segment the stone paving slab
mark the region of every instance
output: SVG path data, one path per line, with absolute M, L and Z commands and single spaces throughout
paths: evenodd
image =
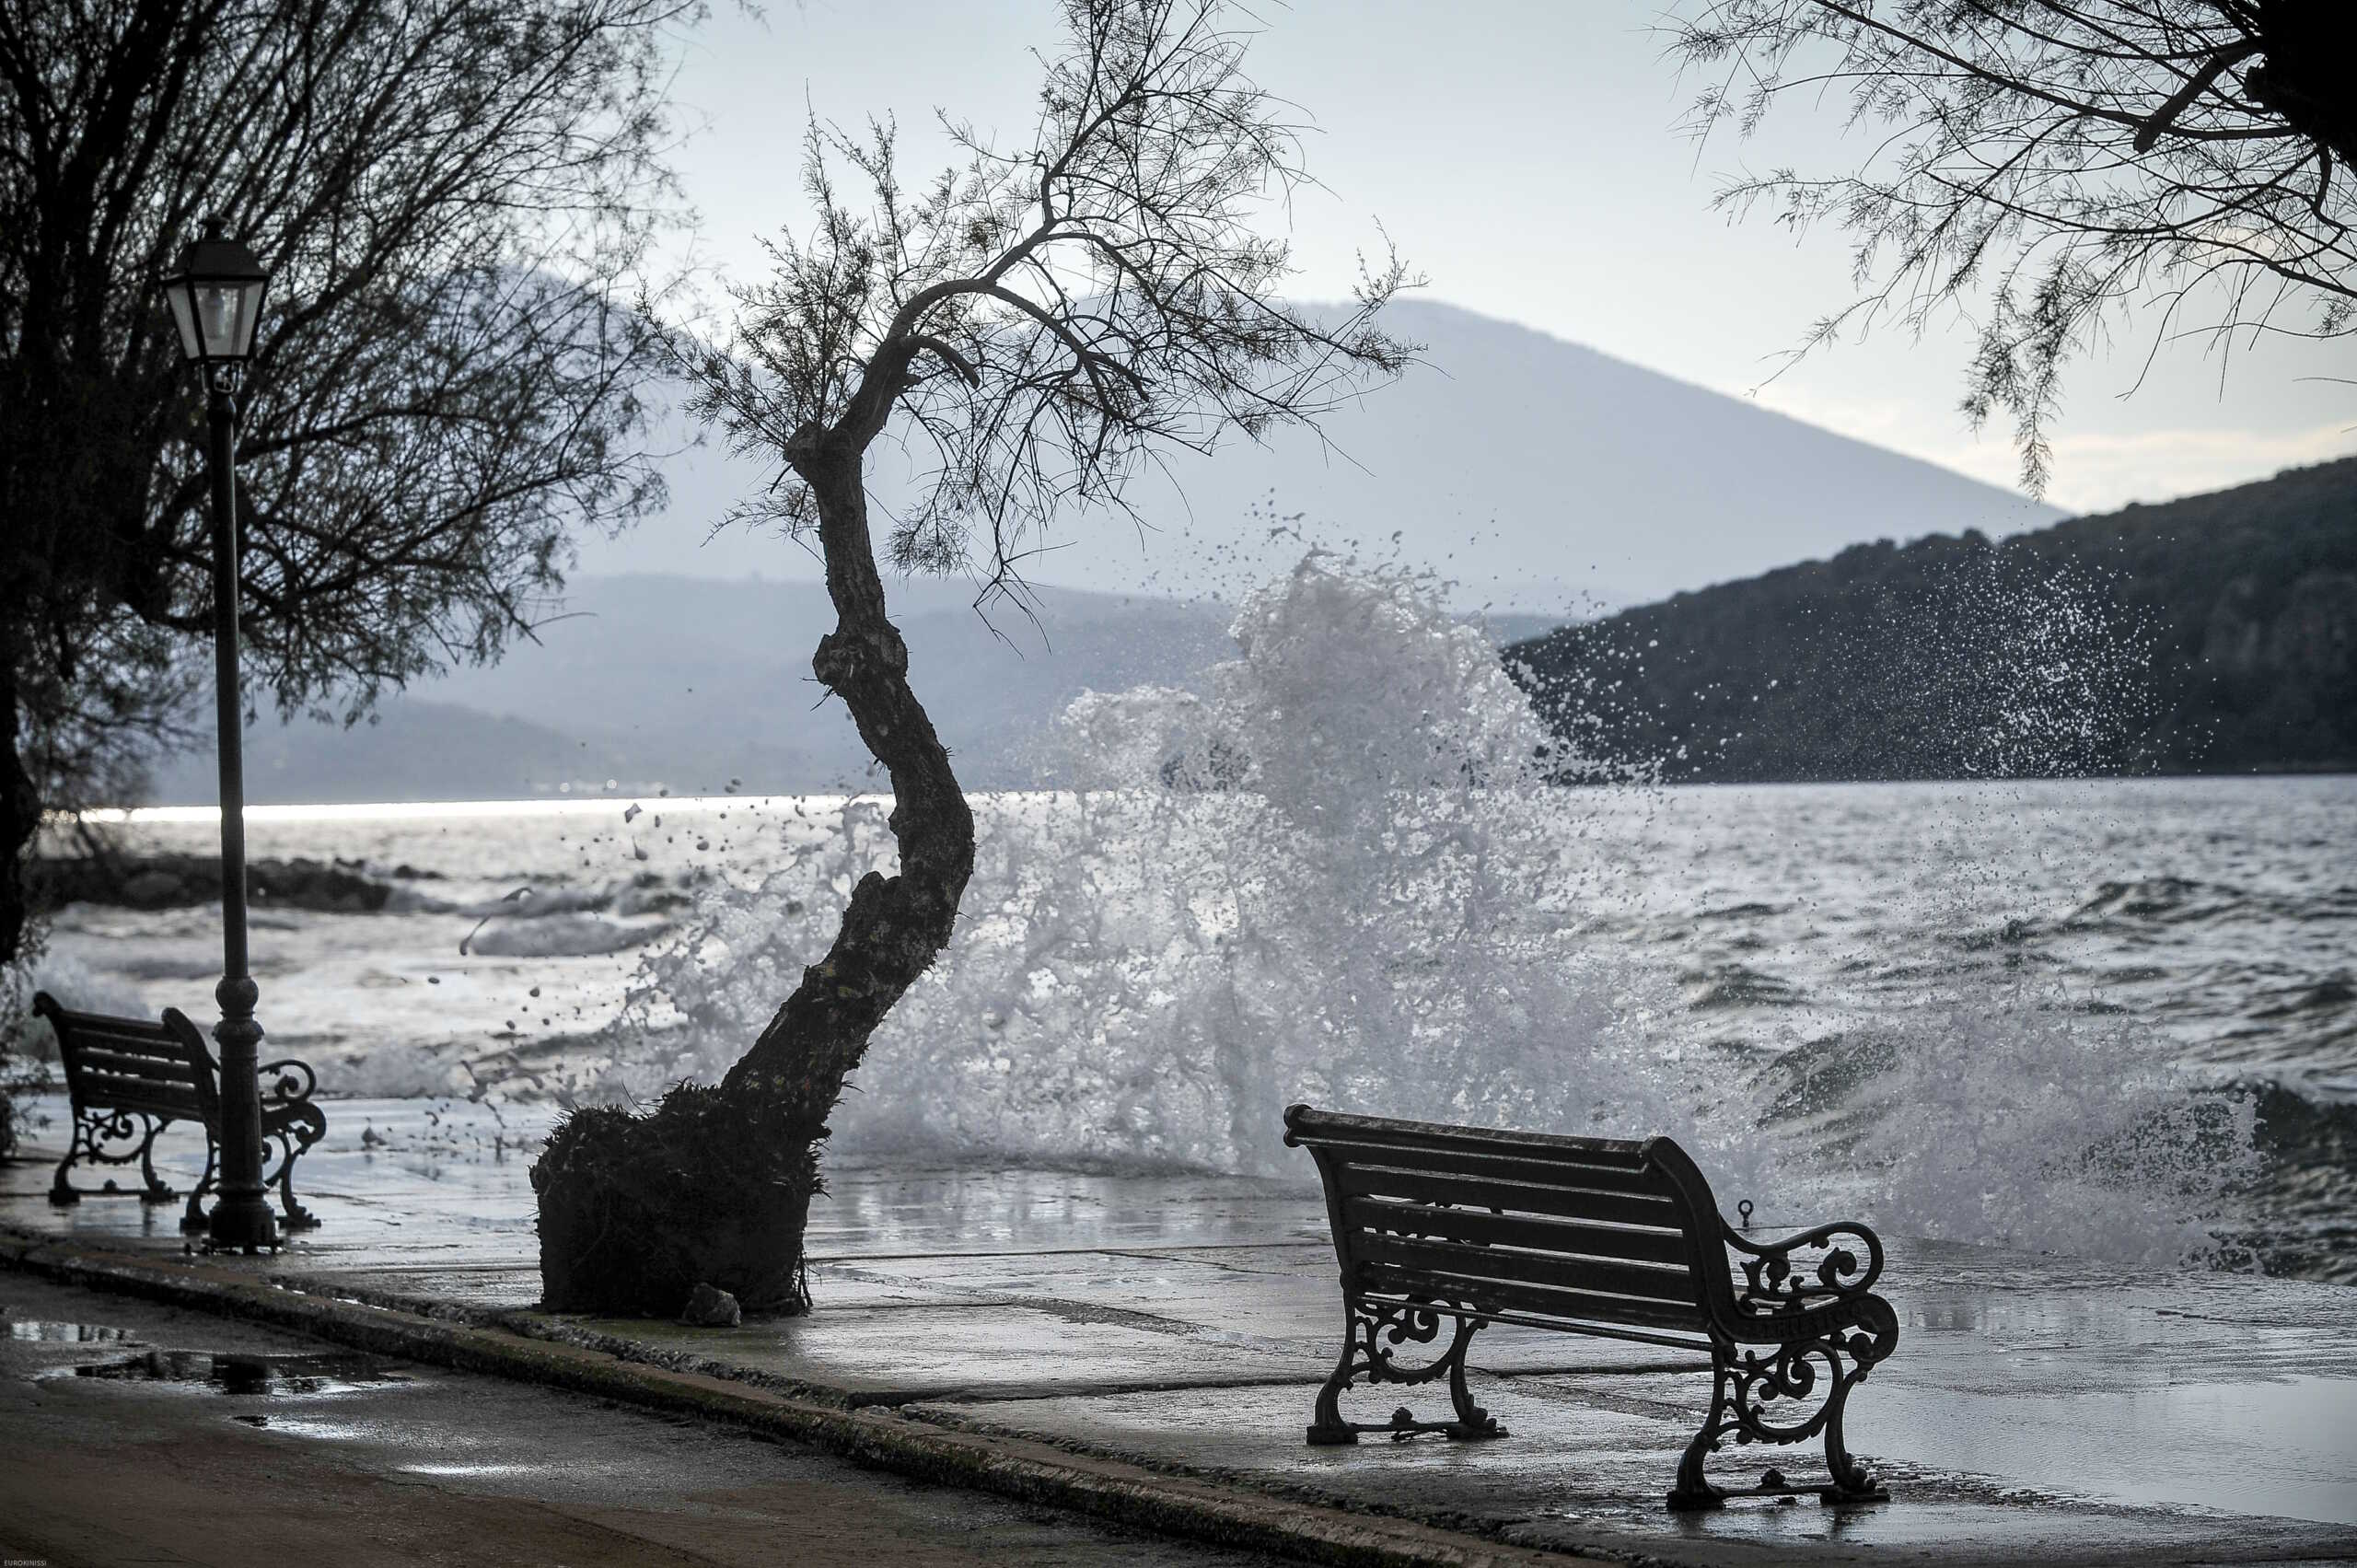
M 1894 1480 L 1891 1504 L 1851 1511 L 1750 1502 L 1702 1518 L 1667 1515 L 1659 1501 L 1710 1389 L 1689 1353 L 1523 1330 L 1487 1330 L 1475 1342 L 1480 1395 L 1515 1434 L 1498 1444 L 1383 1443 L 1313 1451 L 1301 1434 L 1341 1325 L 1324 1207 L 1314 1182 L 900 1167 L 838 1158 L 812 1217 L 814 1315 L 721 1331 L 540 1315 L 528 1152 L 546 1119 L 449 1103 L 331 1103 L 331 1138 L 298 1167 L 301 1191 L 327 1223 L 269 1259 L 210 1260 L 209 1270 L 343 1299 L 408 1301 L 550 1335 L 596 1335 L 655 1362 L 671 1358 L 867 1408 L 888 1406 L 926 1427 L 979 1431 L 1283 1497 L 1406 1514 L 1501 1540 L 1711 1563 L 1811 1561 L 2357 1561 L 2357 1289 L 2212 1273 L 2173 1273 L 1894 1237 L 1883 1288 L 1902 1315 L 1901 1348 L 1852 1398 L 1851 1442 Z M 37 1158 L 0 1167 L 0 1225 L 13 1233 L 178 1258 L 178 1206 L 97 1199 L 60 1211 L 43 1201 L 49 1168 Z M 1400 1390 L 1355 1394 L 1353 1414 L 1380 1420 Z M 1768 1460 L 1738 1449 L 1716 1461 L 1738 1482 Z M 1815 1456 L 1790 1448 L 1778 1455 L 1797 1476 Z M 163 1163 L 193 1177 L 185 1146 Z
M 1323 1372 L 1314 1360 L 1241 1343 L 1208 1343 L 1181 1325 L 1144 1311 L 1111 1314 L 1076 1303 L 1016 1306 L 976 1302 L 958 1306 L 882 1308 L 837 1307 L 783 1321 L 755 1321 L 737 1329 L 695 1329 L 642 1319 L 561 1318 L 591 1333 L 725 1362 L 759 1375 L 845 1390 L 862 1402 L 904 1403 L 928 1398 L 1028 1398 L 1120 1388 L 1217 1388 L 1259 1382 L 1313 1383 Z
M 1350 1448 L 1309 1448 L 1300 1437 L 1308 1405 L 1298 1388 L 1233 1389 L 1213 1404 L 1192 1393 L 1144 1392 L 1051 1400 L 918 1406 L 911 1413 L 974 1429 L 1053 1439 L 1133 1459 L 1179 1463 L 1329 1501 L 1427 1517 L 1455 1514 L 1510 1540 L 1601 1554 L 1642 1553 L 1675 1562 L 1717 1564 L 1805 1562 L 2178 1562 L 2191 1550 L 2203 1562 L 2300 1562 L 2357 1553 L 2357 1532 L 2287 1519 L 2121 1504 L 1921 1464 L 1904 1458 L 1907 1410 L 1864 1388 L 1852 1404 L 1865 1450 L 1895 1492 L 1892 1503 L 1859 1509 L 1746 1499 L 1709 1516 L 1671 1516 L 1660 1500 L 1708 1397 L 1706 1376 L 1657 1374 L 1602 1379 L 1477 1377 L 1474 1395 L 1512 1434 L 1500 1441 L 1462 1444 L 1428 1436 L 1403 1444 L 1369 1438 Z M 1788 1449 L 1780 1457 L 1747 1450 L 1715 1462 L 1722 1478 L 1745 1481 L 1773 1458 L 1795 1469 Z M 2010 1469 L 2049 1471 L 2057 1456 L 2025 1453 Z
M 540 1281 L 537 1265 L 505 1264 L 420 1265 L 416 1266 L 338 1270 L 323 1288 L 360 1300 L 388 1299 L 447 1303 L 483 1312 L 510 1311 L 530 1307 L 540 1295 Z
M 1341 1322 L 1331 1245 L 1322 1239 L 1312 1246 L 971 1255 L 838 1261 L 812 1284 L 823 1308 L 837 1299 L 825 1287 L 833 1279 L 854 1279 L 877 1288 L 899 1283 L 935 1295 L 1016 1307 L 1034 1306 L 1069 1318 L 1077 1311 L 1109 1323 L 1138 1316 L 1209 1351 L 1228 1347 L 1279 1354 L 1296 1375 L 1317 1381 L 1324 1376 L 1341 1348 Z M 1487 1331 L 1481 1341 L 1485 1365 L 1505 1371 L 1708 1365 L 1690 1353 L 1508 1327 Z M 1253 1381 L 1254 1368 L 1239 1361 L 1236 1381 Z M 1287 1260 L 1282 1271 L 1266 1266 L 1274 1256 Z

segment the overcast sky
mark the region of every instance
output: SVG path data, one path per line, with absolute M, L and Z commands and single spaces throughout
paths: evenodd
M 1694 88 L 1665 56 L 1655 0 L 1299 0 L 1265 7 L 1249 69 L 1314 121 L 1306 161 L 1329 190 L 1306 195 L 1290 215 L 1302 298 L 1340 298 L 1381 222 L 1440 300 L 1531 327 L 1997 483 L 2011 483 L 2017 465 L 2002 429 L 1973 436 L 1956 412 L 1970 331 L 1964 322 L 1918 343 L 1901 330 L 1835 349 L 1767 379 L 1811 320 L 1849 300 L 1846 244 L 1831 230 L 1797 242 L 1765 220 L 1732 225 L 1710 210 L 1711 194 L 1730 173 L 1791 161 L 1831 168 L 1845 153 L 1836 103 L 1747 144 L 1719 139 L 1698 148 L 1678 127 Z M 676 159 L 699 217 L 694 257 L 709 276 L 760 276 L 760 236 L 808 222 L 795 166 L 807 112 L 854 125 L 871 112 L 898 115 L 912 176 L 940 161 L 932 112 L 936 104 L 1015 145 L 1028 141 L 1039 69 L 1031 51 L 1056 46 L 1056 7 L 1045 0 L 779 0 L 760 18 L 722 7 L 681 49 L 675 91 L 688 136 Z M 2357 450 L 2357 388 L 2316 379 L 2357 377 L 2357 348 L 2275 341 L 2222 360 L 2201 343 L 2165 347 L 2132 399 L 2121 396 L 2144 366 L 2150 333 L 2132 334 L 2073 372 L 2049 500 L 2075 512 L 2206 490 Z

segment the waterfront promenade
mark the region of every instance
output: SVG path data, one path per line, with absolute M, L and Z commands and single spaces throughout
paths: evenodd
M 2357 1558 L 2357 1289 L 2208 1273 L 2171 1273 L 1894 1237 L 1883 1291 L 1901 1311 L 1900 1349 L 1852 1399 L 1849 1442 L 1890 1483 L 1891 1503 L 1861 1510 L 1745 1501 L 1714 1515 L 1671 1516 L 1660 1501 L 1711 1386 L 1689 1353 L 1498 1329 L 1476 1341 L 1477 1397 L 1514 1434 L 1496 1444 L 1382 1443 L 1314 1450 L 1301 1435 L 1341 1326 L 1323 1206 L 1305 1159 L 1302 1181 L 836 1165 L 811 1216 L 813 1316 L 719 1330 L 539 1314 L 529 1156 L 545 1120 L 455 1102 L 333 1102 L 330 1139 L 298 1166 L 298 1189 L 326 1223 L 270 1258 L 207 1259 L 185 1253 L 175 1206 L 99 1198 L 60 1211 L 45 1201 L 56 1125 L 0 1173 L 0 1263 L 282 1323 L 383 1353 L 519 1376 L 807 1438 L 873 1463 L 1203 1537 L 1345 1561 L 1505 1562 L 1557 1552 L 1710 1564 L 1790 1562 L 2294 1562 Z M 1728 1449 L 1713 1474 L 1741 1484 L 1771 1462 L 1800 1473 L 1815 1451 Z M 1361 1420 L 1434 1394 L 1387 1388 L 1353 1396 Z M 202 1156 L 200 1136 L 183 1132 L 160 1163 L 184 1182 Z M 1762 1208 L 1766 1229 L 1816 1218 Z

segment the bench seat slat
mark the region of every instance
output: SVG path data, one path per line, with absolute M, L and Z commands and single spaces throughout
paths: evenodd
M 112 1051 L 124 1054 L 164 1059 L 185 1060 L 185 1051 L 180 1042 L 159 1029 L 153 1034 L 75 1028 L 69 1037 L 76 1048 L 85 1051 L 93 1049 Z
M 1434 1274 L 1484 1281 L 1502 1280 L 1699 1307 L 1691 1269 L 1669 1268 L 1609 1260 L 1535 1253 L 1439 1240 L 1364 1234 L 1352 1237 L 1353 1255 L 1361 1261 L 1422 1270 Z
M 115 1051 L 85 1047 L 75 1053 L 82 1068 L 153 1081 L 191 1085 L 198 1081 L 195 1068 L 176 1051 L 171 1056 L 130 1054 Z
M 1700 1330 L 1705 1326 L 1702 1309 L 1691 1305 L 1520 1283 L 1476 1281 L 1393 1264 L 1362 1263 L 1357 1271 L 1359 1286 L 1369 1291 L 1411 1296 L 1427 1296 L 1469 1304 L 1488 1311 L 1510 1310 L 1559 1318 L 1633 1324 L 1665 1329 Z
M 1515 1182 L 1338 1162 L 1333 1173 L 1345 1197 L 1394 1197 L 1431 1203 L 1446 1203 L 1583 1220 L 1677 1228 L 1681 1225 L 1678 1203 L 1666 1195 L 1608 1192 L 1584 1188 Z
M 1599 1225 L 1558 1218 L 1492 1214 L 1485 1209 L 1446 1207 L 1373 1197 L 1353 1197 L 1344 1202 L 1344 1221 L 1351 1229 L 1408 1231 L 1432 1237 L 1685 1267 L 1689 1261 L 1688 1243 L 1678 1229 Z
M 1574 1331 L 1582 1335 L 1691 1350 L 1708 1354 L 1713 1348 L 1707 1331 L 1698 1329 L 1685 1330 L 1648 1329 L 1624 1324 L 1608 1324 L 1587 1319 L 1572 1324 L 1555 1317 L 1540 1317 L 1507 1310 L 1496 1311 L 1465 1311 L 1452 1315 L 1480 1324 L 1499 1324 L 1562 1331 Z
M 134 1094 L 195 1107 L 201 1104 L 198 1086 L 185 1081 L 165 1080 L 147 1074 L 130 1074 L 86 1068 L 80 1076 L 84 1098 L 114 1098 Z
M 1322 1141 L 1317 1146 L 1330 1158 L 1348 1163 L 1430 1171 L 1548 1185 L 1573 1185 L 1601 1191 L 1666 1194 L 1670 1190 L 1659 1173 L 1639 1166 L 1563 1158 L 1529 1158 L 1508 1153 L 1479 1153 L 1413 1146 Z

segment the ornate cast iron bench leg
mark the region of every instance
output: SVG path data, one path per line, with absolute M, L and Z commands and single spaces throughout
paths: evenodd
M 1318 1392 L 1318 1406 L 1310 1414 L 1310 1447 L 1341 1447 L 1348 1443 L 1358 1443 L 1358 1427 L 1341 1419 L 1341 1397 L 1360 1371 L 1358 1346 L 1358 1304 L 1344 1295 L 1341 1307 L 1341 1361 L 1337 1361 Z
M 265 1087 L 264 1140 L 275 1149 L 276 1160 L 264 1170 L 264 1185 L 276 1184 L 280 1194 L 283 1227 L 289 1229 L 317 1228 L 320 1220 L 296 1199 L 291 1187 L 291 1175 L 296 1160 L 324 1137 L 327 1128 L 326 1116 L 309 1098 L 316 1083 L 310 1068 L 300 1061 L 290 1060 L 264 1064 L 260 1070 Z
M 1724 1505 L 1725 1493 L 1706 1480 L 1705 1458 L 1721 1446 L 1725 1433 L 1736 1423 L 1729 1415 L 1729 1353 L 1724 1348 L 1714 1346 L 1713 1357 L 1713 1382 L 1712 1401 L 1702 1425 L 1683 1452 L 1672 1491 L 1667 1494 L 1666 1504 L 1670 1510 L 1683 1512 L 1714 1509 Z
M 156 1138 L 169 1122 L 153 1122 L 142 1144 L 139 1156 L 145 1190 L 142 1195 L 143 1202 L 168 1202 L 180 1195 L 157 1173 L 152 1164 L 152 1153 Z
M 1887 1501 L 1888 1493 L 1845 1448 L 1841 1422 L 1848 1394 L 1896 1341 L 1897 1318 L 1878 1298 L 1868 1298 L 1878 1311 L 1853 1334 L 1839 1330 L 1775 1346 L 1740 1351 L 1723 1341 L 1713 1345 L 1713 1392 L 1703 1424 L 1684 1451 L 1667 1505 L 1673 1512 L 1720 1508 L 1732 1493 L 1708 1481 L 1705 1460 L 1731 1434 L 1738 1444 L 1795 1444 L 1822 1433 L 1830 1482 L 1823 1487 L 1800 1487 L 1788 1482 L 1780 1469 L 1771 1469 L 1744 1495 L 1794 1495 L 1813 1490 L 1826 1504 L 1842 1505 Z M 1816 1392 L 1822 1386 L 1822 1403 L 1805 1418 L 1775 1419 Z
M 206 1162 L 200 1179 L 191 1191 L 180 1223 L 180 1228 L 185 1233 L 201 1232 L 207 1228 L 207 1217 L 203 1206 L 204 1201 L 215 1186 L 217 1176 L 217 1150 L 209 1132 L 206 1143 Z
M 1896 1345 L 1899 1328 L 1896 1312 L 1879 1296 L 1865 1296 L 1860 1303 L 1861 1317 L 1853 1330 L 1838 1337 L 1852 1364 L 1847 1373 L 1839 1375 L 1825 1411 L 1824 1441 L 1831 1484 L 1820 1492 L 1820 1500 L 1827 1504 L 1846 1504 L 1888 1501 L 1888 1493 L 1873 1474 L 1848 1452 L 1844 1439 L 1843 1420 L 1847 1397 L 1852 1387 L 1864 1379 L 1873 1366 L 1887 1356 Z
M 292 1191 L 291 1174 L 296 1161 L 325 1134 L 325 1118 L 317 1109 L 304 1101 L 285 1124 L 272 1129 L 266 1135 L 269 1142 L 276 1145 L 276 1160 L 264 1173 L 265 1185 L 276 1184 L 280 1197 L 284 1229 L 315 1229 L 320 1223 L 316 1214 L 299 1203 Z
M 125 1165 L 136 1158 L 142 1175 L 142 1202 L 168 1202 L 179 1196 L 153 1167 L 152 1153 L 156 1139 L 171 1121 L 144 1112 L 76 1109 L 66 1154 L 56 1167 L 48 1197 L 52 1205 L 66 1206 L 78 1202 L 84 1194 L 71 1183 L 69 1172 L 85 1158 L 99 1164 Z M 109 1145 L 128 1142 L 136 1132 L 139 1140 L 135 1147 L 114 1153 Z M 105 1191 L 115 1191 L 114 1181 L 108 1179 Z
M 48 1200 L 52 1205 L 69 1206 L 78 1202 L 82 1194 L 72 1186 L 68 1174 L 78 1158 L 81 1132 L 78 1115 L 75 1130 L 69 1140 L 68 1151 L 56 1167 Z
M 1506 1437 L 1507 1432 L 1472 1399 L 1466 1378 L 1465 1355 L 1480 1323 L 1458 1317 L 1449 1348 L 1427 1367 L 1402 1370 L 1394 1362 L 1397 1347 L 1407 1342 L 1428 1344 L 1436 1340 L 1446 1308 L 1368 1302 L 1346 1295 L 1346 1339 L 1341 1355 L 1319 1392 L 1306 1436 L 1310 1446 L 1355 1445 L 1361 1433 L 1386 1433 L 1399 1442 L 1422 1433 L 1437 1432 L 1456 1441 Z M 1403 1405 L 1384 1423 L 1350 1423 L 1341 1418 L 1339 1397 L 1362 1376 L 1370 1387 L 1386 1383 L 1422 1385 L 1446 1376 L 1456 1421 L 1421 1422 Z
M 1889 1493 L 1848 1451 L 1843 1438 L 1842 1421 L 1846 1399 L 1852 1386 L 1865 1375 L 1862 1367 L 1854 1376 L 1841 1380 L 1830 1400 L 1824 1434 L 1824 1446 L 1832 1484 L 1819 1491 L 1821 1503 L 1837 1505 L 1889 1501 Z

